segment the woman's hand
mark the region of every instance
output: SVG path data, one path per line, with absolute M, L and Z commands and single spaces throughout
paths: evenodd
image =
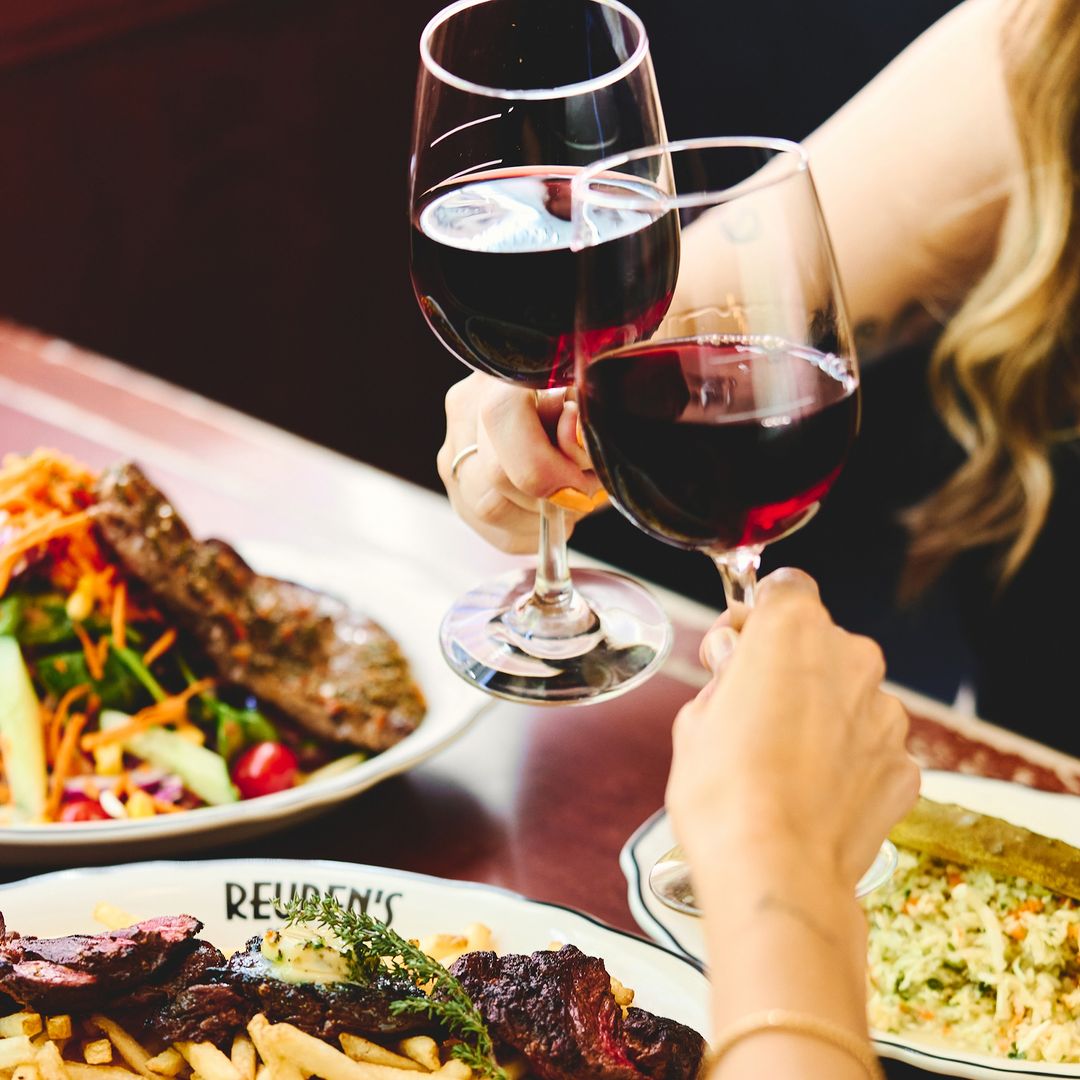
M 678 715 L 674 732 L 674 760 L 666 797 L 675 829 L 695 869 L 695 887 L 707 892 L 710 880 L 724 876 L 716 867 L 745 852 L 773 853 L 790 860 L 793 880 L 802 872 L 823 872 L 848 896 L 871 862 L 889 828 L 914 804 L 919 788 L 919 770 L 904 748 L 909 718 L 900 702 L 880 689 L 885 670 L 881 649 L 871 640 L 837 628 L 820 601 L 812 578 L 787 569 L 762 580 L 754 609 L 735 608 L 724 614 L 702 643 L 702 655 L 715 677 Z
M 438 470 L 455 512 L 486 540 L 504 551 L 521 554 L 535 551 L 538 542 L 540 502 L 546 497 L 567 511 L 567 536 L 580 517 L 606 502 L 606 497 L 578 440 L 578 409 L 575 401 L 545 394 L 538 412 L 537 395 L 476 372 L 452 387 L 446 395 L 447 435 L 437 457 Z M 455 476 L 451 474 L 453 460 L 463 449 L 475 443 L 478 450 L 460 461 Z

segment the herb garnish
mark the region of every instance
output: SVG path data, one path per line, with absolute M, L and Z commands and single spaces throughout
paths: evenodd
M 441 964 L 379 920 L 365 913 L 345 909 L 331 896 L 309 896 L 305 898 L 297 897 L 280 907 L 288 925 L 307 923 L 329 930 L 338 940 L 354 981 L 368 985 L 387 972 L 386 960 L 425 991 L 423 996 L 393 1001 L 389 1007 L 393 1014 L 420 1013 L 442 1023 L 458 1040 L 450 1049 L 451 1055 L 467 1064 L 480 1076 L 493 1080 L 506 1080 L 506 1075 L 495 1060 L 492 1040 L 481 1015 L 458 980 Z

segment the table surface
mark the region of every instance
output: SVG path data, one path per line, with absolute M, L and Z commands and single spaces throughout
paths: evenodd
M 658 589 L 676 629 L 676 646 L 661 673 L 627 697 L 585 708 L 541 708 L 494 702 L 460 740 L 413 771 L 386 781 L 313 821 L 240 845 L 199 854 L 335 858 L 496 884 L 530 896 L 580 908 L 622 929 L 635 930 L 617 857 L 626 838 L 661 805 L 670 758 L 669 726 L 677 709 L 704 682 L 696 658 L 699 637 L 717 613 Z M 52 446 L 99 467 L 126 457 L 139 461 L 170 496 L 197 534 L 302 545 L 309 556 L 360 558 L 371 550 L 434 571 L 449 600 L 481 576 L 525 562 L 493 551 L 456 520 L 445 498 L 62 341 L 11 324 L 0 324 L 0 453 Z M 1080 793 L 1080 762 L 895 686 L 912 714 L 911 750 L 923 765 L 1010 779 L 1045 789 Z M 30 871 L 4 867 L 0 880 L 17 879 Z

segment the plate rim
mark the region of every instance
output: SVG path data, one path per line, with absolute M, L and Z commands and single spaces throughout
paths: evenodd
M 1080 1063 L 1059 1063 L 998 1059 L 988 1055 L 962 1051 L 963 1057 L 950 1056 L 945 1051 L 904 1041 L 899 1035 L 870 1029 L 870 1040 L 885 1056 L 911 1064 L 958 1066 L 969 1071 L 963 1075 L 975 1077 L 988 1076 L 1046 1078 L 1050 1080 L 1079 1080 Z M 675 951 L 682 953 L 693 963 L 700 959 L 689 951 L 672 931 L 657 919 L 647 906 L 644 897 L 645 879 L 637 853 L 641 844 L 669 815 L 662 805 L 632 832 L 620 850 L 619 862 L 627 882 L 627 899 L 633 916 L 643 931 L 652 937 L 654 928 Z M 1080 796 L 1071 792 L 1050 792 L 1000 778 L 943 770 L 928 770 L 923 773 L 961 778 L 962 783 L 1006 785 L 1038 798 L 1057 797 L 1075 799 L 1080 808 Z M 703 973 L 707 973 L 707 968 L 701 959 Z

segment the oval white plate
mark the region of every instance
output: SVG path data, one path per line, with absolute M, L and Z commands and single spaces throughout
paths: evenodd
M 607 926 L 575 910 L 528 899 L 499 888 L 362 865 L 328 861 L 239 859 L 180 862 L 155 862 L 54 872 L 0 887 L 0 907 L 9 930 L 46 936 L 101 931 L 91 918 L 94 905 L 102 901 L 115 904 L 139 919 L 166 914 L 191 914 L 205 923 L 201 936 L 227 952 L 242 946 L 249 938 L 280 922 L 273 910 L 272 897 L 318 890 L 391 923 L 399 933 L 410 938 L 437 932 L 459 932 L 477 920 L 491 927 L 499 952 L 530 952 L 547 947 L 551 942 L 572 943 L 590 955 L 603 957 L 610 973 L 635 991 L 635 1004 L 693 1027 L 707 1037 L 709 982 L 691 962 L 648 941 Z
M 998 817 L 1080 847 L 1080 797 L 1044 792 L 1013 783 L 950 772 L 923 771 L 922 794 L 936 801 L 952 803 Z M 672 910 L 659 902 L 648 888 L 648 869 L 676 842 L 665 812 L 660 810 L 635 831 L 621 850 L 620 863 L 628 883 L 628 901 L 635 920 L 654 940 L 704 964 L 704 942 L 699 920 Z M 1007 1060 L 909 1041 L 895 1035 L 874 1032 L 874 1042 L 883 1057 L 898 1059 L 930 1072 L 965 1078 L 1038 1077 L 1080 1078 L 1080 1064 L 1059 1065 Z
M 0 827 L 0 863 L 12 865 L 71 864 L 73 848 L 82 862 L 117 858 L 116 845 L 123 845 L 123 859 L 148 851 L 159 857 L 249 838 L 302 820 L 418 764 L 459 736 L 490 701 L 451 673 L 438 650 L 438 625 L 451 598 L 437 581 L 406 565 L 369 551 L 358 551 L 354 560 L 345 561 L 273 544 L 240 544 L 241 553 L 258 571 L 294 580 L 337 596 L 378 621 L 400 643 L 428 703 L 428 712 L 417 730 L 392 748 L 335 776 L 257 799 L 145 819 Z

